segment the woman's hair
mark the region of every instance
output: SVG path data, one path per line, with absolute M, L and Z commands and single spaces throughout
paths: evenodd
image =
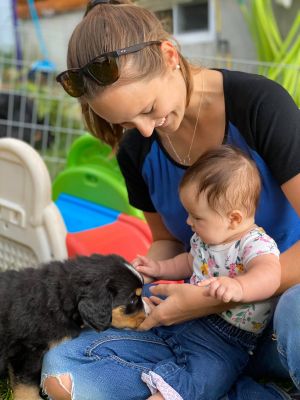
M 261 181 L 259 172 L 254 161 L 247 156 L 244 152 L 232 146 L 226 145 L 222 145 L 203 154 L 185 173 L 180 184 L 180 189 L 189 184 L 195 185 L 196 189 L 196 201 L 202 192 L 206 195 L 209 206 L 217 212 L 222 214 L 237 209 L 242 210 L 247 217 L 254 216 L 258 204 L 261 187 Z
M 168 32 L 164 30 L 161 23 L 153 13 L 126 0 L 117 1 L 113 0 L 109 3 L 99 4 L 93 7 L 76 27 L 69 41 L 67 59 L 68 68 L 79 68 L 101 54 L 130 46 L 136 44 L 149 41 L 161 41 L 170 40 L 179 49 L 178 45 Z M 118 58 L 119 69 L 121 74 L 120 78 L 112 85 L 118 85 L 143 79 L 149 79 L 165 72 L 166 67 L 160 47 L 156 45 L 150 45 L 135 53 L 124 55 Z M 115 148 L 123 135 L 123 128 L 119 125 L 109 123 L 98 116 L 89 106 L 87 101 L 108 88 L 98 85 L 92 80 L 85 76 L 85 95 L 80 98 L 84 118 L 89 130 L 96 136 Z M 188 105 L 192 89 L 192 82 L 189 64 L 178 49 L 179 61 L 183 77 L 186 83 Z M 124 69 L 125 65 L 130 67 Z

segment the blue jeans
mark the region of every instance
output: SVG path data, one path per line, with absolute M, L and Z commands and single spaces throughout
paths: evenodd
M 159 390 L 165 400 L 180 400 L 184 399 L 203 400 L 217 400 L 226 394 L 239 375 L 245 368 L 249 360 L 249 355 L 254 349 L 257 342 L 257 335 L 247 332 L 235 327 L 216 315 L 198 319 L 182 324 L 169 327 L 161 327 L 154 330 L 156 334 L 164 340 L 172 350 L 174 354 L 172 358 L 156 364 L 149 373 L 143 373 L 142 379 L 151 387 Z
M 290 399 L 290 397 L 272 385 L 259 385 L 254 379 L 265 377 L 272 379 L 281 378 L 291 378 L 299 391 L 300 389 L 300 285 L 296 285 L 285 292 L 280 298 L 275 310 L 273 322 L 264 334 L 245 372 L 249 376 L 243 376 L 239 378 L 226 397 L 229 400 L 241 400 L 260 399 L 264 400 L 283 399 Z
M 70 373 L 73 384 L 72 400 L 142 400 L 150 396 L 150 392 L 147 386 L 141 379 L 143 373 L 147 374 L 157 366 L 162 365 L 165 361 L 174 362 L 174 368 L 180 368 L 181 361 L 172 347 L 164 339 L 162 333 L 158 337 L 156 329 L 147 332 L 125 331 L 111 329 L 101 333 L 88 330 L 83 332 L 78 338 L 64 343 L 50 350 L 44 357 L 42 380 L 47 376 L 56 376 L 61 374 Z M 257 377 L 268 375 L 284 377 L 290 374 L 296 386 L 300 389 L 300 284 L 284 292 L 277 305 L 274 317 L 274 327 L 277 338 L 276 342 L 271 339 L 271 331 L 266 332 L 249 364 L 247 374 Z M 265 400 L 288 399 L 290 397 L 272 385 L 261 385 L 249 376 L 243 375 L 236 382 L 224 398 L 230 400 Z M 214 382 L 221 379 L 213 366 L 210 372 Z M 208 373 L 205 365 L 200 367 L 200 373 L 204 374 Z M 194 399 L 193 395 L 189 393 L 184 400 Z M 193 323 L 193 321 L 179 326 Z

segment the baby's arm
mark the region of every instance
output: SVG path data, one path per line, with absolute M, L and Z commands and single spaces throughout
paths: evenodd
M 192 272 L 192 268 L 193 258 L 190 253 L 182 253 L 173 258 L 165 260 L 160 261 L 156 261 L 144 256 L 138 256 L 132 263 L 136 269 L 138 271 L 143 274 L 147 282 L 151 281 L 147 278 L 152 278 L 152 280 L 161 279 L 168 279 L 175 280 L 184 279 L 191 276 Z
M 219 299 L 225 302 L 235 301 L 236 302 L 254 302 L 266 299 L 272 296 L 278 288 L 280 284 L 281 274 L 281 267 L 278 257 L 273 254 L 264 254 L 252 258 L 246 266 L 247 270 L 244 274 L 231 278 L 227 277 L 210 278 L 199 283 L 198 286 L 208 286 L 208 295 Z

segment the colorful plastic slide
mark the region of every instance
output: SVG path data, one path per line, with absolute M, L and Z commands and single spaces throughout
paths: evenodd
M 88 255 L 92 253 L 118 253 L 130 261 L 138 254 L 145 254 L 152 240 L 150 229 L 144 220 L 142 212 L 130 206 L 128 200 L 126 187 L 115 157 L 112 153 L 110 147 L 102 143 L 97 139 L 88 134 L 81 137 L 74 142 L 68 155 L 66 168 L 57 177 L 53 183 L 53 198 L 62 215 L 67 228 L 67 248 L 69 257 L 78 254 Z

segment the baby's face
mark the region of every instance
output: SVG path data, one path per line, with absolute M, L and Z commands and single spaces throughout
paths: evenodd
M 214 210 L 209 206 L 205 193 L 201 193 L 199 197 L 196 196 L 196 189 L 195 185 L 189 184 L 183 187 L 180 191 L 180 197 L 183 205 L 188 213 L 187 224 L 191 226 L 192 230 L 197 233 L 200 238 L 207 244 L 214 245 L 228 242 L 235 232 L 233 232 L 230 222 L 230 218 L 225 214 L 224 215 Z

